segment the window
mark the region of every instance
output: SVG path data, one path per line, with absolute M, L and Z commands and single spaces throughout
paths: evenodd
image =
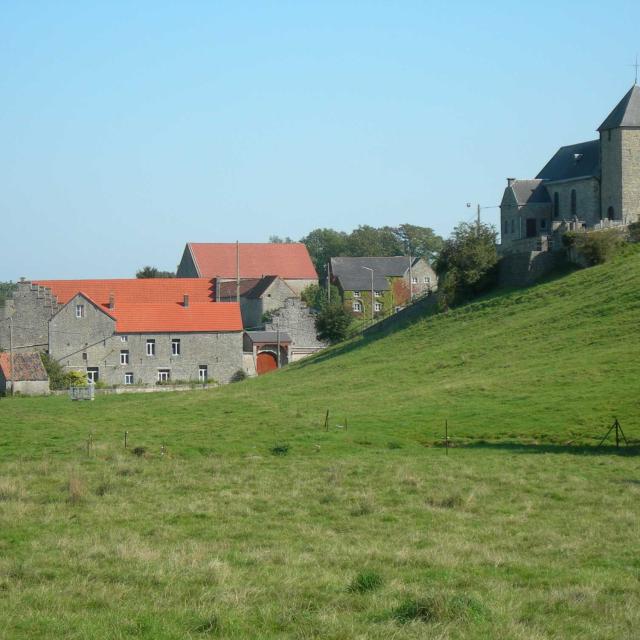
M 425 276 L 423 280 L 424 284 L 430 284 L 430 276 Z
M 362 306 L 361 302 L 357 301 L 354 301 L 352 305 L 352 308 L 354 312 L 361 312 L 362 310 Z
M 411 279 L 411 283 L 413 284 L 417 284 L 418 282 L 418 278 L 416 276 L 412 276 Z
M 614 208 L 611 206 L 609 206 L 607 212 L 607 217 L 609 220 L 613 220 L 615 219 L 615 215 Z
M 511 233 L 513 234 L 515 231 L 515 221 L 513 218 L 511 221 Z
M 571 191 L 571 215 L 576 217 L 577 213 L 577 197 L 576 190 L 574 189 L 572 190 Z
M 374 311 L 377 312 L 378 312 L 382 311 L 382 303 L 378 302 L 375 302 L 374 305 Z
M 554 218 L 558 218 L 560 214 L 560 207 L 559 194 L 558 192 L 554 192 L 553 201 L 553 208 Z
M 146 343 L 146 354 L 151 357 L 155 356 L 155 340 L 153 339 L 149 339 Z
M 84 305 L 82 304 L 77 304 L 76 307 L 76 313 L 75 311 L 76 318 L 82 318 L 85 316 L 85 312 Z
M 205 383 L 208 379 L 208 367 L 205 365 L 200 365 L 198 369 L 198 377 L 199 381 Z
M 180 339 L 172 339 L 171 343 L 172 353 L 173 356 L 177 356 L 181 354 L 180 345 Z
M 508 233 L 509 228 L 509 224 L 508 220 L 505 220 L 504 223 L 504 233 Z
M 546 221 L 545 219 L 541 219 L 540 222 L 540 228 L 541 230 L 546 229 Z
M 96 367 L 88 367 L 87 370 L 87 379 L 88 383 L 96 383 L 99 379 L 99 369 Z
M 378 298 L 382 296 L 382 292 L 380 291 L 374 291 L 374 295 L 377 299 Z
M 87 354 L 88 353 L 84 352 L 82 354 L 82 359 L 83 361 L 87 361 L 88 357 L 87 358 Z
M 120 335 L 121 342 L 127 343 L 126 342 L 128 341 L 128 336 L 124 335 L 122 335 L 121 337 Z
M 124 378 L 124 384 L 127 385 L 132 385 L 133 383 L 133 373 L 125 373 Z
M 120 355 L 120 364 L 123 365 L 128 365 L 129 363 L 129 351 L 127 350 L 121 350 Z
M 354 291 L 353 293 L 353 297 L 356 298 L 360 298 L 361 296 L 361 292 L 359 291 Z
M 157 376 L 158 382 L 165 382 L 170 380 L 170 370 L 168 369 L 159 369 L 158 372 Z

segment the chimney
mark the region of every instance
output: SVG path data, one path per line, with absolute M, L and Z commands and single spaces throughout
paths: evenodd
M 114 310 L 115 308 L 115 297 L 113 293 L 112 292 L 109 296 L 109 302 L 108 306 L 110 310 Z
M 189 295 L 185 294 L 184 293 L 183 300 L 183 306 L 186 308 L 190 307 L 189 306 Z
M 516 178 L 507 178 L 507 186 L 510 187 L 512 186 L 513 182 L 515 182 Z

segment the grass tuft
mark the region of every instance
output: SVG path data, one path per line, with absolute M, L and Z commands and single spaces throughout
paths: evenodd
M 364 570 L 357 574 L 348 586 L 347 591 L 355 593 L 366 593 L 377 589 L 381 587 L 383 583 L 383 577 L 378 573 L 371 570 Z
M 221 630 L 221 625 L 218 616 L 214 615 L 200 620 L 193 626 L 192 630 L 194 633 L 206 635 L 213 635 L 219 633 Z
M 78 504 L 84 500 L 85 494 L 85 486 L 82 480 L 76 473 L 72 473 L 69 478 L 67 485 L 67 493 L 68 491 L 67 501 L 71 504 Z
M 288 454 L 290 449 L 290 445 L 286 443 L 277 443 L 269 450 L 273 455 L 280 456 L 284 456 Z

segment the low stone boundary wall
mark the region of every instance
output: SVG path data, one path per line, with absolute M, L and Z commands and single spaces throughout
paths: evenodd
M 193 391 L 211 390 L 216 388 L 220 385 L 212 384 L 204 385 L 161 385 L 145 387 L 126 386 L 113 388 L 95 388 L 95 396 L 104 395 L 115 395 L 137 393 L 145 393 Z M 68 395 L 68 390 L 56 390 L 51 392 L 52 395 Z

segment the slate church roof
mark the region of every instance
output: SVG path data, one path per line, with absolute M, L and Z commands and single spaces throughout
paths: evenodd
M 621 127 L 640 127 L 640 86 L 634 85 L 616 106 L 598 129 L 598 131 L 603 131 Z
M 551 159 L 538 174 L 535 178 L 549 182 L 587 177 L 600 177 L 600 140 L 593 140 L 587 142 L 561 147 Z

